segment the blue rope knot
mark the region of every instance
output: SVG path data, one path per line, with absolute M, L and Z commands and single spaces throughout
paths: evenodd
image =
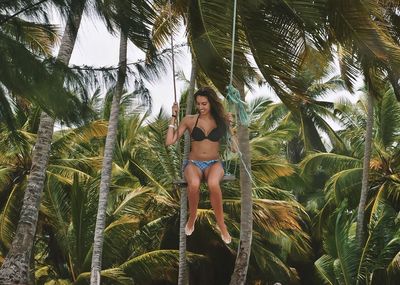
M 240 93 L 233 85 L 229 85 L 228 87 L 227 85 L 227 99 L 229 103 L 234 104 L 237 106 L 237 113 L 239 118 L 239 122 L 240 124 L 245 126 L 249 126 L 249 118 L 246 108 L 247 110 L 247 103 L 242 100 L 241 101 Z

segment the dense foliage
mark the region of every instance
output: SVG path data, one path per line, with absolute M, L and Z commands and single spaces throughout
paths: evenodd
M 386 284 L 397 284 L 400 274 L 400 110 L 397 75 L 400 61 L 398 1 L 238 1 L 238 40 L 236 52 L 235 81 L 247 86 L 249 91 L 257 83 L 270 85 L 271 93 L 248 102 L 252 179 L 253 213 L 253 241 L 246 284 Z M 108 69 L 69 68 L 51 58 L 51 51 L 59 38 L 57 27 L 47 23 L 48 12 L 56 8 L 74 7 L 80 1 L 1 1 L 0 10 L 0 264 L 6 258 L 15 234 L 30 171 L 41 110 L 46 111 L 61 123 L 53 136 L 34 243 L 33 273 L 36 284 L 89 284 L 93 238 L 96 219 L 102 162 L 114 85 L 103 99 L 99 90 L 90 95 L 87 87 L 99 86 L 98 76 L 114 80 L 115 74 Z M 171 182 L 179 176 L 183 149 L 178 145 L 166 147 L 164 141 L 169 117 L 162 109 L 155 117 L 146 112 L 150 95 L 143 80 L 157 77 L 165 66 L 164 55 L 154 49 L 163 47 L 182 20 L 186 26 L 189 46 L 199 67 L 197 81 L 200 86 L 206 82 L 223 91 L 228 79 L 232 10 L 229 1 L 172 1 L 172 10 L 166 1 L 142 1 L 144 10 L 125 11 L 135 1 L 87 1 L 113 32 L 118 28 L 127 33 L 129 39 L 147 52 L 147 59 L 130 70 L 128 80 L 136 80 L 132 91 L 122 95 L 117 137 L 113 157 L 111 187 L 107 206 L 102 261 L 102 284 L 177 284 L 180 191 Z M 194 233 L 187 241 L 190 284 L 228 284 L 233 270 L 240 233 L 240 189 L 238 180 L 223 184 L 224 210 L 233 242 L 228 246 L 219 238 L 206 187 L 202 188 L 199 215 Z M 361 244 L 356 232 L 358 207 L 361 194 L 367 113 L 367 96 L 374 97 L 372 144 L 364 222 L 365 235 Z M 354 104 L 344 97 L 334 101 L 323 99 L 344 89 L 352 91 L 357 78 L 363 78 L 365 87 L 359 90 L 360 99 Z M 236 170 L 241 155 L 225 152 L 224 157 L 231 173 L 239 176 Z M 271 100 L 273 91 L 280 101 Z M 145 14 L 146 21 L 138 21 Z M 184 90 L 182 100 L 188 95 Z

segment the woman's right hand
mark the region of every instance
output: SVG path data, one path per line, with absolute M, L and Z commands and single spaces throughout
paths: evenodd
M 175 101 L 172 107 L 172 115 L 173 117 L 177 117 L 179 109 L 178 103 L 176 102 Z
M 232 113 L 231 112 L 227 112 L 229 113 L 226 113 L 226 120 L 227 120 L 230 127 L 232 127 L 232 126 L 234 122 L 234 118 Z

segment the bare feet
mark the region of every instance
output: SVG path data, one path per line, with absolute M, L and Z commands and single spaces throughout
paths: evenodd
M 223 243 L 230 244 L 232 240 L 232 239 L 228 231 L 227 232 L 227 228 L 225 224 L 221 229 L 221 227 L 219 228 L 221 235 L 221 239 L 225 242 Z
M 195 224 L 197 217 L 197 215 L 196 215 L 193 220 L 190 216 L 186 224 L 185 229 L 185 233 L 188 237 L 189 236 L 193 233 Z

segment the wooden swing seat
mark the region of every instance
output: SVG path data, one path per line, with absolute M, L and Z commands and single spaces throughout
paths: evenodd
M 177 186 L 182 187 L 187 186 L 187 183 L 185 179 L 183 177 L 182 179 L 178 179 L 173 181 L 173 184 Z M 221 181 L 224 182 L 228 182 L 233 181 L 237 178 L 234 175 L 230 174 L 226 174 Z

